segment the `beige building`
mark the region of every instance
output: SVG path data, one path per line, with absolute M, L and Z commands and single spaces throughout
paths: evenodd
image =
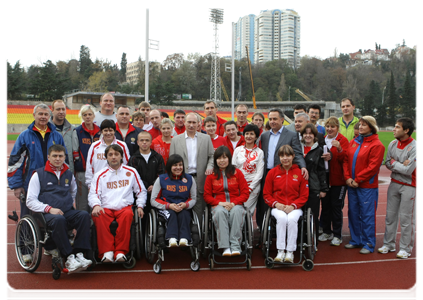
M 63 98 L 68 108 L 73 109 L 80 109 L 81 106 L 85 104 L 91 104 L 98 109 L 99 107 L 100 97 L 105 93 L 101 92 L 90 92 L 78 91 L 73 93 L 64 95 Z M 115 100 L 115 106 L 118 107 L 122 105 L 126 105 L 132 108 L 135 108 L 136 99 L 144 97 L 143 95 L 127 94 L 113 93 Z
M 127 64 L 126 75 L 126 82 L 130 84 L 137 84 L 138 81 L 140 76 L 141 72 L 145 72 L 144 67 L 145 61 L 138 61 Z M 155 68 L 159 73 L 161 70 L 161 64 L 158 62 L 150 62 L 150 72 L 152 72 Z

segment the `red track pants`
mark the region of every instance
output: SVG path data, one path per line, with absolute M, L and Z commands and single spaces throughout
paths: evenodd
M 92 218 L 96 226 L 97 238 L 97 242 L 99 253 L 99 257 L 102 258 L 105 252 L 114 251 L 114 257 L 115 259 L 118 253 L 122 253 L 125 255 L 129 252 L 130 234 L 130 229 L 133 218 L 132 206 L 128 206 L 120 210 L 112 210 L 104 208 L 105 213 L 97 217 Z M 110 230 L 110 224 L 115 218 L 118 225 L 116 232 L 116 236 L 113 236 Z

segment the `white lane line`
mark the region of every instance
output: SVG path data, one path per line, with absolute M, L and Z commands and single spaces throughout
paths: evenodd
M 352 261 L 344 262 L 322 263 L 315 263 L 314 266 L 323 266 L 342 265 L 365 264 L 373 263 L 394 262 L 398 262 L 405 261 L 402 259 L 397 259 L 372 260 L 370 261 Z M 96 271 L 80 272 L 80 274 L 113 274 L 121 273 L 125 274 L 130 273 L 151 273 L 155 271 L 151 270 L 120 270 L 118 271 Z M 193 272 L 188 267 L 183 269 L 162 269 L 163 272 L 182 272 L 188 271 Z M 242 267 L 217 267 L 216 270 L 237 270 L 247 268 L 244 266 Z M 7 272 L 7 274 L 15 275 L 18 274 L 29 274 L 25 271 L 19 271 L 17 272 Z M 41 271 L 39 272 L 35 272 L 35 274 L 51 274 L 53 271 Z M 252 266 L 252 269 L 265 269 L 265 266 Z M 203 266 L 200 271 L 211 271 L 208 267 L 204 268 Z M 297 265 L 293 265 L 290 267 L 303 267 L 299 264 Z M 409 258 L 405 260 L 408 260 L 416 260 L 416 258 Z

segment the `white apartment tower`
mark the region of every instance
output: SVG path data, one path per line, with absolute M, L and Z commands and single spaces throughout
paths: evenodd
M 240 60 L 247 57 L 246 46 L 248 46 L 248 50 L 251 63 L 254 63 L 254 24 L 255 14 L 251 14 L 238 19 L 240 20 L 235 24 L 235 59 Z
M 292 67 L 296 68 L 299 66 L 300 56 L 300 16 L 293 10 L 289 9 L 281 10 L 276 9 L 274 10 L 262 10 L 259 15 L 254 18 L 254 63 L 262 63 L 277 59 L 286 59 Z

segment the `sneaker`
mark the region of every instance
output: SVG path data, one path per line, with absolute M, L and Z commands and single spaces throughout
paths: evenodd
M 58 249 L 46 250 L 45 248 L 44 253 L 44 255 L 48 256 L 59 257 L 59 253 Z
M 82 253 L 80 252 L 81 253 L 77 253 L 75 258 L 78 262 L 82 264 L 82 268 L 83 266 L 84 268 L 90 266 L 92 263 L 92 261 L 85 258 L 84 257 Z
M 70 255 L 69 255 L 65 264 L 65 265 L 69 272 L 71 272 L 77 270 L 77 269 L 82 267 L 82 264 L 76 260 L 74 255 L 72 254 Z
M 109 252 L 104 253 L 103 257 L 101 261 L 103 263 L 113 263 L 114 261 L 113 256 L 114 258 L 114 254 L 113 251 L 109 251 Z
M 319 234 L 322 234 L 323 232 L 323 228 L 319 226 Z
M 278 253 L 274 260 L 276 262 L 283 262 L 285 258 L 285 251 L 283 250 L 278 250 Z
M 231 250 L 231 256 L 239 256 L 241 254 L 240 251 L 236 250 Z
M 188 246 L 188 240 L 184 238 L 181 238 L 179 242 L 179 246 Z
M 222 255 L 225 256 L 232 256 L 231 249 L 229 248 L 227 248 L 224 250 Z
M 284 262 L 289 263 L 293 263 L 294 256 L 292 251 L 287 251 L 284 259 Z
M 24 262 L 27 263 L 31 263 L 33 259 L 32 255 L 30 254 L 24 254 L 22 257 Z
M 118 253 L 116 257 L 115 262 L 126 262 L 127 260 L 126 256 L 122 253 Z
M 390 249 L 388 246 L 384 245 L 382 247 L 378 249 L 378 252 L 382 254 L 387 254 L 389 252 L 395 252 L 395 249 Z
M 360 251 L 360 254 L 369 254 L 372 252 L 366 248 L 363 247 Z
M 349 243 L 344 246 L 344 247 L 348 249 L 351 249 L 357 248 L 361 247 L 358 245 L 354 245 Z
M 408 258 L 411 254 L 405 251 L 405 250 L 401 250 L 397 253 L 396 257 L 399 258 L 404 259 Z
M 169 247 L 178 247 L 177 239 L 175 238 L 170 238 L 169 241 Z
M 331 242 L 330 245 L 335 246 L 340 246 L 341 242 L 342 244 L 342 239 L 340 239 L 336 237 L 334 237 Z
M 318 238 L 318 240 L 324 242 L 322 241 L 332 240 L 334 236 L 333 237 L 333 233 L 329 234 L 325 233 L 322 233 Z

